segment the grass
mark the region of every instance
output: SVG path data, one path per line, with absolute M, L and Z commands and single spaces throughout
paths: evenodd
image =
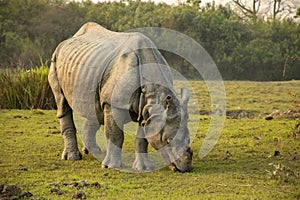
M 276 110 L 284 110 L 295 109 L 292 104 L 293 97 L 291 96 L 289 91 L 292 91 L 295 96 L 300 96 L 299 84 L 300 85 L 299 81 L 273 82 L 261 82 L 239 81 L 225 81 L 224 84 L 226 91 L 226 95 L 227 111 L 246 111 L 255 116 L 269 114 Z M 191 90 L 198 96 L 198 99 L 192 98 L 190 101 L 191 106 L 198 101 L 199 105 L 199 110 L 206 111 L 210 111 L 210 99 L 209 92 L 206 86 L 203 82 L 193 81 L 189 81 Z M 182 82 L 174 82 L 178 92 L 180 87 L 185 84 Z M 298 100 L 300 101 L 299 97 Z
M 60 134 L 54 134 L 53 130 L 59 129 L 59 123 L 54 110 L 0 110 L 0 184 L 9 185 L 16 185 L 21 188 L 23 192 L 30 191 L 35 199 L 70 199 L 76 191 L 83 191 L 89 199 L 300 199 L 300 139 L 292 135 L 295 120 L 282 118 L 275 118 L 269 121 L 265 120 L 264 116 L 275 110 L 283 110 L 294 109 L 287 90 L 299 92 L 300 81 L 282 82 L 225 82 L 227 98 L 227 109 L 232 110 L 243 110 L 254 113 L 251 118 L 234 119 L 230 117 L 226 119 L 222 134 L 215 147 L 207 156 L 201 159 L 196 156 L 200 148 L 209 125 L 209 116 L 194 114 L 190 116 L 189 128 L 195 130 L 199 127 L 191 145 L 195 153 L 193 161 L 195 168 L 191 173 L 180 174 L 169 171 L 166 167 L 154 172 L 144 173 L 129 173 L 116 170 L 102 169 L 99 161 L 90 155 L 85 155 L 82 161 L 62 161 L 60 157 L 63 147 L 63 141 Z M 196 81 L 192 83 L 197 94 L 201 94 L 199 100 L 201 109 L 210 110 L 209 98 L 204 84 Z M 133 152 L 133 134 L 126 134 L 124 149 Z M 87 181 L 87 185 L 74 185 L 83 180 Z M 53 188 L 59 189 L 62 194 L 54 192 Z M 195 99 L 191 98 L 191 108 Z M 99 182 L 97 187 L 92 183 Z M 196 122 L 200 118 L 200 125 Z
M 35 109 L 39 108 L 46 109 L 51 109 L 55 108 L 55 104 L 54 99 L 52 92 L 48 83 L 48 77 L 49 69 L 46 65 L 42 65 L 42 66 L 28 70 L 22 69 L 7 69 L 3 71 L 0 71 L 0 96 L 1 100 L 0 104 L 0 108 L 5 109 Z

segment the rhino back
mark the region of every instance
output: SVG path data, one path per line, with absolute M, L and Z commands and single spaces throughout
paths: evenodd
M 97 84 L 101 77 L 103 72 L 109 63 L 115 53 L 115 49 L 119 48 L 128 36 L 127 34 L 117 33 L 105 30 L 104 33 L 97 31 L 86 32 L 82 34 L 76 34 L 71 38 L 61 43 L 56 50 L 56 67 L 58 79 L 64 95 L 68 102 L 68 103 L 73 110 L 82 116 L 88 118 L 95 118 L 94 114 L 95 106 L 95 95 Z
M 100 92 L 100 104 L 111 103 L 111 97 L 115 87 L 124 74 L 128 76 L 120 82 L 122 87 L 117 90 L 117 101 L 118 106 L 127 109 L 131 106 L 127 96 L 132 94 L 132 88 L 135 89 L 142 85 L 141 80 L 145 85 L 150 79 L 150 83 L 155 78 L 160 81 L 165 85 L 172 87 L 172 79 L 168 67 L 162 67 L 162 65 L 167 66 L 166 62 L 150 39 L 139 33 L 118 33 L 110 31 L 94 23 L 87 23 L 71 38 L 61 43 L 56 50 L 56 68 L 58 80 L 64 95 L 70 107 L 78 114 L 86 118 L 96 120 L 95 109 L 95 96 L 97 92 Z M 144 66 L 143 70 L 139 71 L 137 66 Z M 102 91 L 96 91 L 99 84 Z

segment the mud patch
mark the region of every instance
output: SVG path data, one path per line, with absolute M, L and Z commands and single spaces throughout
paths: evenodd
M 299 119 L 300 117 L 300 112 L 295 110 L 290 110 L 284 111 L 276 110 L 274 111 L 266 117 L 273 117 L 275 119 Z
M 76 192 L 73 194 L 72 198 L 75 199 L 86 199 L 86 195 L 82 190 L 86 188 L 101 188 L 101 186 L 99 182 L 88 183 L 88 182 L 84 180 L 79 180 L 81 181 L 77 181 L 69 183 L 51 183 L 46 187 L 49 188 L 50 188 L 50 194 L 60 195 L 64 194 L 66 190 L 71 189 L 76 189 Z
M 226 116 L 229 118 L 235 119 L 248 118 L 254 118 L 256 113 L 255 111 L 249 111 L 238 109 L 240 110 L 227 110 L 226 112 Z M 203 110 L 199 110 L 195 108 L 189 108 L 189 113 L 192 114 L 202 115 L 207 116 L 212 115 L 212 113 L 211 111 Z M 222 113 L 222 111 L 219 111 L 219 113 Z
M 32 196 L 34 195 L 30 192 L 22 192 L 22 189 L 19 187 L 15 185 L 7 185 L 5 188 L 4 184 L 0 184 L 0 198 L 1 200 L 16 199 L 22 199 L 34 197 Z
M 254 116 L 255 115 L 251 112 L 243 110 L 227 110 L 226 112 L 226 116 L 229 118 L 235 119 L 248 118 L 253 118 Z
M 84 192 L 82 191 L 77 191 L 73 194 L 72 198 L 75 199 L 86 199 L 86 196 Z
M 77 181 L 70 183 L 51 183 L 46 187 L 51 188 L 59 188 L 63 187 L 74 188 L 80 189 L 78 188 L 91 187 L 100 188 L 101 186 L 99 182 L 88 183 L 88 182 L 84 180 L 79 180 L 81 181 Z

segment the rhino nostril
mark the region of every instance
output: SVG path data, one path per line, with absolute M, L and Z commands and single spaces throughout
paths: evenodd
M 193 155 L 193 151 L 189 146 L 187 150 L 186 150 L 189 154 Z
M 169 165 L 169 169 L 174 172 L 178 172 L 181 170 L 178 170 L 178 169 L 174 163 L 171 163 L 171 165 Z

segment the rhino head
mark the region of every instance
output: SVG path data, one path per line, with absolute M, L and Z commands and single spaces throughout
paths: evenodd
M 188 115 L 187 106 L 189 98 L 189 93 L 187 89 L 181 89 L 182 104 L 180 106 L 180 102 L 174 93 L 163 91 L 158 92 L 160 95 L 153 104 L 153 94 L 147 97 L 148 102 L 145 106 L 142 113 L 143 117 L 142 125 L 144 129 L 145 136 L 153 148 L 159 151 L 163 159 L 169 166 L 172 171 L 187 172 L 193 170 L 192 160 L 193 152 L 190 147 L 190 138 L 187 124 L 188 120 Z

